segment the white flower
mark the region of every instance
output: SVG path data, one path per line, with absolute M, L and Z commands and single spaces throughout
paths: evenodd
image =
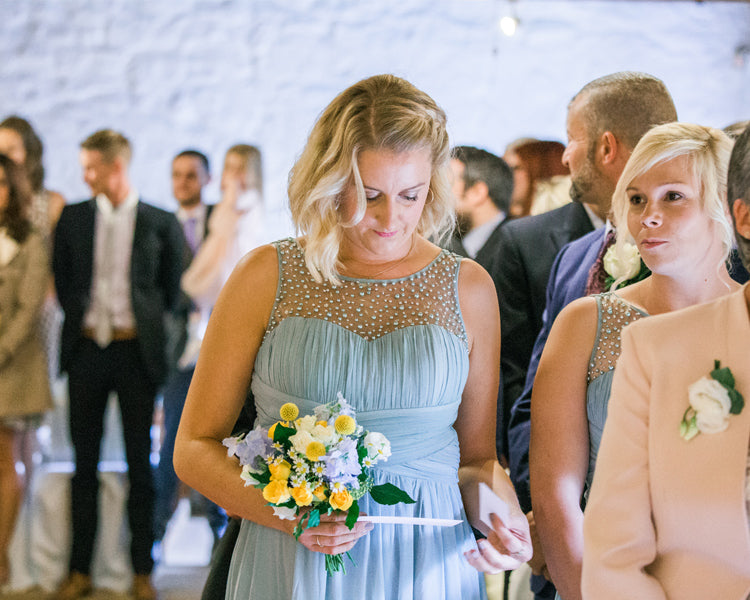
M 231 457 L 237 454 L 237 449 L 244 439 L 244 435 L 233 437 L 226 438 L 221 442 L 227 449 L 227 456 Z
M 731 402 L 728 392 L 719 382 L 712 378 L 704 376 L 688 387 L 689 402 L 696 414 L 696 424 L 701 433 L 717 433 L 725 430 L 729 424 L 729 415 L 731 407 Z
M 603 264 L 605 271 L 616 280 L 622 278 L 626 280 L 633 278 L 639 273 L 641 265 L 641 258 L 637 247 L 633 244 L 625 242 L 622 246 L 620 254 L 617 251 L 617 244 L 611 246 L 604 255 Z
M 334 426 L 318 424 L 312 428 L 311 433 L 313 439 L 322 443 L 326 446 L 332 445 L 336 440 L 338 436 L 335 431 Z
M 364 438 L 364 445 L 370 458 L 378 460 L 384 460 L 391 456 L 391 450 L 390 443 L 384 435 L 378 432 L 368 432 Z
M 248 465 L 244 465 L 241 472 L 240 477 L 245 483 L 245 486 L 254 485 L 261 483 L 253 476 L 259 473 L 254 470 Z
M 296 517 L 296 508 L 281 507 L 277 506 L 272 506 L 274 513 L 274 515 L 278 517 L 283 520 L 294 520 Z
M 289 441 L 293 444 L 294 450 L 299 454 L 304 456 L 307 446 L 314 441 L 312 436 L 309 431 L 302 430 L 289 437 Z
M 310 432 L 315 425 L 317 421 L 314 415 L 307 415 L 300 418 L 294 423 L 298 431 L 305 431 Z

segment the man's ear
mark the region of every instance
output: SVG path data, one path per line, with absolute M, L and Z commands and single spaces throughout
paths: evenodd
M 469 200 L 472 205 L 479 205 L 483 199 L 489 198 L 489 192 L 487 184 L 483 181 L 477 181 L 464 191 L 465 198 Z
M 750 239 L 750 207 L 741 199 L 735 199 L 732 208 L 736 230 L 743 238 Z
M 606 131 L 601 134 L 598 141 L 597 154 L 601 165 L 612 165 L 620 158 L 621 150 L 621 145 L 613 133 L 609 131 Z

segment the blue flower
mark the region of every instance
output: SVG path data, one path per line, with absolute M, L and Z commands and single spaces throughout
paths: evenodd
M 255 466 L 260 463 L 259 469 L 262 465 L 266 458 L 273 454 L 272 450 L 273 446 L 272 440 L 268 437 L 267 430 L 258 426 L 247 434 L 243 440 L 238 444 L 235 453 L 239 459 L 241 464 Z
M 345 484 L 354 484 L 356 488 L 358 483 L 357 478 L 361 473 L 361 466 L 358 459 L 357 448 L 356 442 L 350 438 L 345 438 L 331 451 L 321 459 L 326 465 L 325 475 L 328 480 L 333 483 L 337 482 Z

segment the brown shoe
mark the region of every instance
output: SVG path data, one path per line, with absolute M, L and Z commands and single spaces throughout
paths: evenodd
M 84 597 L 90 594 L 92 589 L 90 576 L 74 571 L 72 571 L 59 587 L 53 597 L 54 600 L 76 600 Z
M 135 600 L 158 600 L 157 590 L 153 586 L 150 579 L 150 575 L 142 575 L 135 574 L 133 581 L 133 588 L 132 592 Z

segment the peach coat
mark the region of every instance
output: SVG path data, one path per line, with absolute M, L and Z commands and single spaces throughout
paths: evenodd
M 689 600 L 746 600 L 750 595 L 750 535 L 745 493 L 750 431 L 750 320 L 742 289 L 710 303 L 638 321 L 625 329 L 596 470 L 584 520 L 583 598 L 594 600 L 653 600 L 660 599 Z M 729 427 L 721 433 L 698 435 L 689 442 L 680 437 L 680 424 L 688 404 L 688 386 L 713 370 L 715 358 L 730 368 L 747 405 L 739 415 L 729 415 Z

